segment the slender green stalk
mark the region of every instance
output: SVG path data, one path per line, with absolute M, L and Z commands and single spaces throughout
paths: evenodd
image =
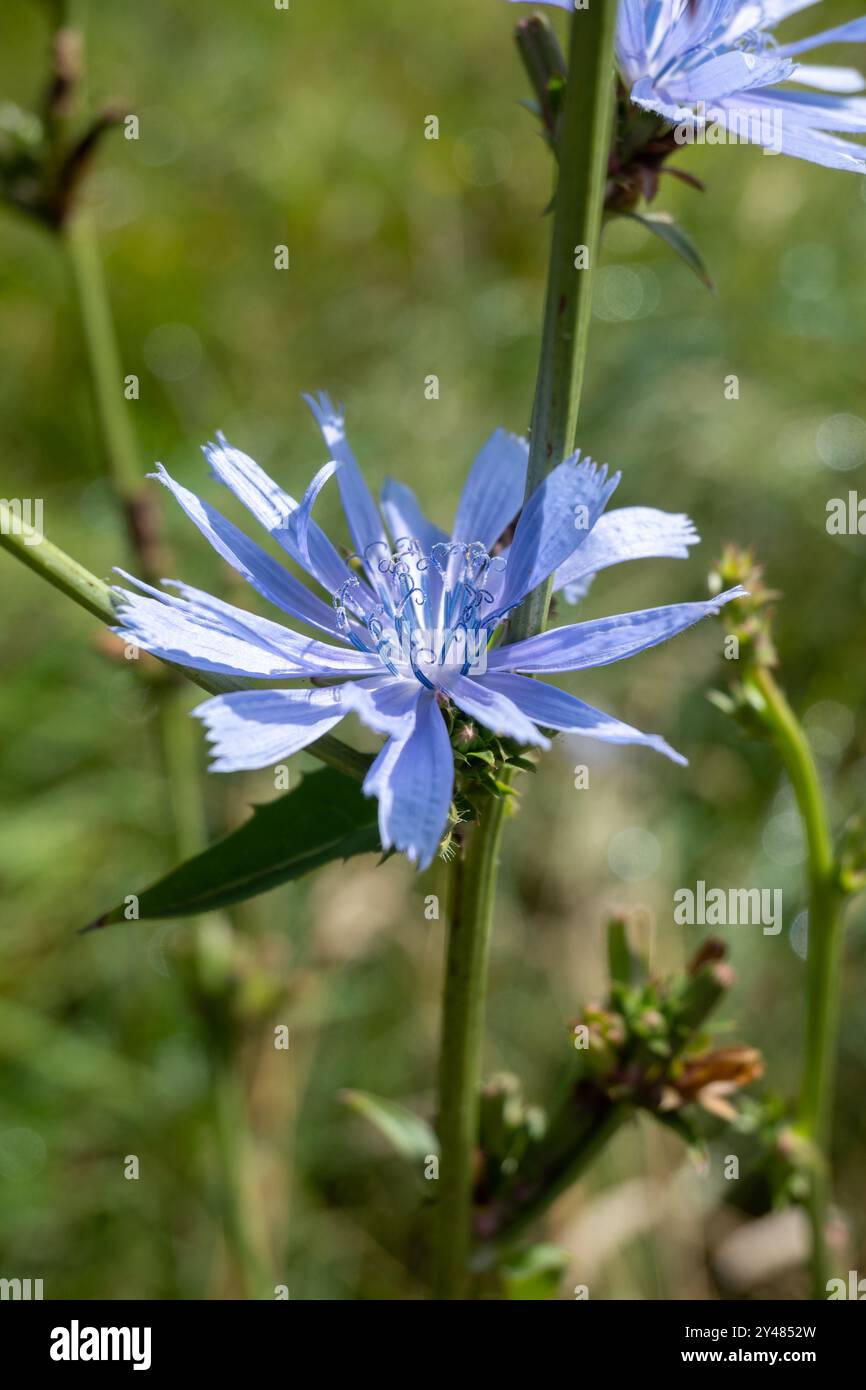
M 559 176 L 556 195 L 541 351 L 532 422 L 527 494 L 572 450 L 585 363 L 590 316 L 592 277 L 598 250 L 613 105 L 612 71 L 616 0 L 594 0 L 589 9 L 572 13 L 567 90 L 557 148 Z M 455 860 L 442 1018 L 439 1127 L 441 1150 L 436 1295 L 444 1299 L 461 1298 L 465 1287 L 470 1236 L 473 1168 L 477 1142 L 481 1052 L 489 942 L 496 883 L 496 866 L 505 802 L 490 799 L 470 840 L 464 861 Z M 542 630 L 551 594 L 547 584 L 528 597 L 512 621 L 512 639 Z
M 452 882 L 444 988 L 439 1075 L 439 1113 L 440 1163 L 437 1259 L 435 1294 L 439 1299 L 459 1299 L 464 1294 L 470 1238 L 473 1171 L 478 1138 L 480 1073 L 487 968 L 500 844 L 507 803 L 505 798 L 491 798 L 471 836 L 463 858 L 455 860 Z
M 70 219 L 63 233 L 83 335 L 106 466 L 117 494 L 124 501 L 137 499 L 144 480 L 136 440 L 128 414 L 128 405 L 123 393 L 124 376 L 101 259 L 90 214 L 82 212 Z
M 798 1109 L 798 1130 L 812 1147 L 815 1165 L 811 1180 L 809 1207 L 812 1236 L 811 1268 L 813 1297 L 825 1299 L 829 1267 L 827 1227 L 830 1192 L 830 1156 L 832 1109 L 838 1037 L 839 994 L 844 922 L 844 900 L 826 806 L 814 758 L 802 728 L 768 668 L 758 666 L 747 678 L 759 692 L 764 704 L 763 715 L 783 759 L 797 802 L 807 839 L 809 886 L 805 1053 Z
M 51 542 L 14 512 L 5 500 L 0 500 L 0 545 L 59 590 L 106 624 L 113 626 L 118 622 L 112 599 L 111 587 Z M 370 757 L 351 748 L 332 735 L 324 735 L 305 749 L 325 763 L 360 781 L 364 778 L 371 762 Z M 247 688 L 255 684 L 164 662 L 168 669 L 177 671 L 208 692 L 217 693 Z
M 540 359 L 532 418 L 526 494 L 527 498 L 551 470 L 573 452 L 586 359 L 594 273 L 598 257 L 605 184 L 609 155 L 614 96 L 612 77 L 617 0 L 593 0 L 587 9 L 572 13 L 567 85 L 558 144 L 558 173 Z M 545 624 L 553 579 L 529 595 L 511 620 L 511 641 L 541 631 Z
M 112 603 L 110 586 L 44 537 L 41 533 L 15 514 L 6 501 L 0 498 L 0 545 L 59 590 L 103 622 L 112 625 L 117 621 Z

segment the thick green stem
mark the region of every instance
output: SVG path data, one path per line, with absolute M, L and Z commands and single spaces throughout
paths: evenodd
M 439 1077 L 439 1114 L 440 1162 L 437 1258 L 435 1293 L 439 1299 L 460 1299 L 464 1294 L 470 1238 L 475 1156 L 478 1142 L 480 1075 L 487 970 L 500 841 L 507 803 L 505 798 L 491 798 L 483 809 L 480 821 L 472 832 L 463 858 L 454 860 L 444 987 Z
M 598 258 L 614 99 L 613 64 L 616 0 L 593 0 L 587 9 L 575 11 L 571 18 L 567 87 L 558 144 L 558 173 L 540 359 L 532 419 L 526 494 L 527 498 L 552 469 L 573 452 L 587 351 L 593 277 Z M 512 619 L 510 641 L 541 631 L 545 624 L 553 579 L 529 595 Z
M 117 623 L 110 586 L 85 568 L 22 519 L 4 500 L 0 500 L 0 545 L 59 590 L 106 624 L 113 626 Z M 324 735 L 305 749 L 323 762 L 358 780 L 363 780 L 370 765 L 370 757 L 347 746 L 332 735 Z M 164 663 L 210 693 L 249 688 L 256 683 Z
M 811 1184 L 809 1208 L 812 1233 L 812 1281 L 814 1298 L 825 1298 L 829 1267 L 827 1240 L 828 1207 L 830 1196 L 830 1155 L 832 1110 L 838 1036 L 839 995 L 844 921 L 844 901 L 826 806 L 814 758 L 801 726 L 768 668 L 760 667 L 748 677 L 763 699 L 764 715 L 782 757 L 795 794 L 806 836 L 808 851 L 809 890 L 805 1052 L 798 1109 L 798 1130 L 813 1148 L 815 1163 Z

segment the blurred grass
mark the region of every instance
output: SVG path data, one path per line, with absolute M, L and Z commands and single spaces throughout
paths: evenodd
M 296 0 L 288 13 L 218 0 L 197 8 L 154 3 L 89 7 L 89 95 L 94 107 L 115 101 L 141 118 L 140 141 L 109 137 L 91 185 L 127 371 L 141 375 L 141 400 L 130 406 L 143 451 L 241 520 L 209 481 L 197 446 L 219 427 L 298 495 L 325 455 L 299 393 L 322 387 L 346 403 L 355 451 L 374 485 L 391 472 L 411 483 L 436 521 L 448 522 L 468 463 L 494 426 L 525 431 L 531 406 L 547 238 L 548 160 L 529 115 L 510 33 L 516 14 L 498 0 L 432 0 L 420 11 L 397 0 Z M 45 1278 L 47 1297 L 222 1297 L 237 1291 L 216 1214 L 207 1064 L 213 1037 L 184 924 L 124 929 L 81 941 L 74 929 L 167 865 L 166 788 L 154 762 L 151 712 L 127 671 L 106 661 L 93 622 L 3 555 L 0 708 L 0 982 L 0 1271 Z M 692 231 L 719 286 L 714 298 L 634 224 L 614 225 L 605 240 L 580 438 L 585 451 L 624 470 L 618 501 L 690 512 L 705 541 L 691 561 L 646 563 L 600 577 L 586 615 L 702 596 L 712 558 L 727 538 L 755 545 L 782 597 L 777 626 L 786 684 L 809 723 L 842 816 L 863 804 L 866 775 L 863 539 L 826 536 L 826 500 L 866 486 L 866 412 L 862 366 L 866 181 L 743 148 L 689 149 L 680 160 L 709 184 L 703 197 L 669 180 L 658 202 Z M 773 753 L 740 738 L 704 698 L 719 673 L 720 630 L 707 626 L 665 649 L 573 681 L 573 690 L 669 740 L 691 758 L 686 772 L 638 750 L 573 749 L 528 782 L 509 839 L 497 925 L 489 1035 L 489 1066 L 515 1068 L 541 1097 L 576 1003 L 602 987 L 601 922 L 611 902 L 644 902 L 657 919 L 657 964 L 680 960 L 698 933 L 672 925 L 672 891 L 693 882 L 783 887 L 787 929 L 778 939 L 733 927 L 736 1034 L 767 1051 L 767 1087 L 790 1095 L 796 1085 L 803 967 L 788 932 L 802 905 L 802 851 Z M 296 1298 L 411 1297 L 395 1228 L 414 1193 L 335 1098 L 340 1087 L 359 1086 L 431 1109 L 442 924 L 424 920 L 423 892 L 405 865 L 333 867 L 307 885 L 274 893 L 240 913 L 217 1011 L 238 1047 L 254 1139 L 243 1177 L 269 1270 Z M 78 331 L 62 260 L 46 235 L 9 213 L 0 221 L 0 449 L 3 495 L 44 497 L 46 533 L 102 575 L 127 559 L 98 458 Z M 861 1179 L 866 1143 L 859 1092 L 866 1055 L 863 911 L 851 915 L 838 1108 L 838 1196 L 856 1227 L 852 1268 L 866 1260 Z M 30 105 L 42 81 L 45 34 L 41 4 L 11 0 L 0 11 L 0 97 Z M 691 1196 L 662 1259 L 665 1296 L 704 1296 L 700 1201 Z M 183 577 L 228 595 L 235 583 L 179 514 L 165 513 Z M 206 783 L 213 834 L 273 789 L 266 775 Z M 653 1296 L 660 1267 L 636 1255 L 600 1272 L 599 1296 Z M 596 1177 L 602 1186 L 638 1173 L 645 1158 L 627 1135 Z M 683 1154 L 653 1139 L 654 1171 L 664 1177 Z M 826 0 L 820 22 L 838 24 L 859 7 Z M 272 1024 L 291 1026 L 291 1051 L 273 1052 Z M 572 790 L 575 762 L 591 767 L 591 793 Z M 123 1180 L 125 1154 L 141 1155 L 141 1180 Z M 573 1196 L 550 1228 L 556 1239 L 581 1200 Z M 274 246 L 285 243 L 292 269 L 274 271 Z M 439 116 L 440 140 L 423 139 L 427 115 Z M 429 373 L 440 376 L 440 400 L 424 399 Z M 725 400 L 725 377 L 739 376 L 739 400 Z M 262 979 L 285 984 L 276 1007 Z

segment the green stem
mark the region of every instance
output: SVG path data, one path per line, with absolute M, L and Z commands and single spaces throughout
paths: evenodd
M 118 620 L 112 604 L 110 586 L 44 537 L 40 532 L 19 518 L 5 500 L 0 499 L 0 545 L 40 576 L 103 622 L 112 625 Z
M 435 1296 L 441 1299 L 459 1299 L 464 1293 L 470 1239 L 474 1163 L 478 1141 L 480 1074 L 487 967 L 500 842 L 508 799 L 490 797 L 470 838 L 463 858 L 456 858 L 453 868 L 444 987 L 439 1077 L 439 1113 L 440 1163 L 437 1258 Z
M 567 85 L 557 152 L 559 176 L 556 192 L 541 351 L 532 418 L 526 497 L 537 488 L 549 472 L 573 452 L 587 351 L 593 277 L 598 256 L 614 101 L 613 64 L 616 0 L 593 0 L 587 9 L 574 12 L 571 19 Z M 516 640 L 544 629 L 552 586 L 552 578 L 527 597 L 512 619 L 510 640 Z
M 559 175 L 556 195 L 541 352 L 533 413 L 526 496 L 572 451 L 587 348 L 593 270 L 598 252 L 613 105 L 612 79 L 616 0 L 594 0 L 591 6 L 572 15 L 567 89 L 557 150 Z M 474 1159 L 477 1145 L 481 1050 L 489 941 L 496 882 L 496 867 L 506 800 L 489 800 L 467 846 L 465 861 L 456 861 L 444 987 L 440 1072 L 439 1128 L 441 1147 L 436 1293 L 441 1299 L 460 1299 L 465 1287 L 470 1237 Z M 512 640 L 543 629 L 550 595 L 549 583 L 528 597 L 512 620 Z
M 127 411 L 128 407 L 123 391 L 124 376 L 102 264 L 91 218 L 87 213 L 80 213 L 67 224 L 63 234 L 83 335 L 106 466 L 117 494 L 125 503 L 137 498 L 142 490 L 143 478 L 136 440 Z
M 765 718 L 782 757 L 794 791 L 807 839 L 809 886 L 805 1053 L 798 1109 L 798 1130 L 813 1148 L 815 1165 L 811 1180 L 809 1210 L 812 1235 L 811 1273 L 814 1298 L 825 1298 L 829 1267 L 827 1240 L 833 1095 L 835 1079 L 844 919 L 844 903 L 827 810 L 814 758 L 801 726 L 768 668 L 760 667 L 748 677 L 763 698 Z
M 21 519 L 4 500 L 0 499 L 0 545 L 59 590 L 106 624 L 113 626 L 117 623 L 111 587 Z M 363 780 L 370 765 L 370 757 L 353 749 L 331 735 L 324 735 L 304 750 L 356 780 Z M 200 671 L 164 662 L 167 668 L 177 671 L 211 694 L 253 687 L 255 683 Z

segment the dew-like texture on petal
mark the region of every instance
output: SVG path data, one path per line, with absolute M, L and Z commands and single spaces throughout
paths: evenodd
M 618 615 L 555 629 L 519 642 L 494 649 L 488 655 L 488 669 L 533 673 L 554 673 L 605 665 L 629 657 L 665 641 L 718 611 L 728 601 L 745 595 L 745 591 L 739 586 L 709 601 L 673 605 Z
M 565 692 L 530 677 L 508 673 L 490 673 L 485 678 L 485 685 L 509 699 L 538 726 L 582 735 L 613 744 L 637 744 L 651 748 L 681 765 L 687 765 L 687 760 L 669 746 L 661 736 L 646 734 Z
M 488 683 L 485 676 L 472 677 L 453 671 L 439 671 L 438 683 L 465 714 L 476 719 L 495 734 L 513 739 L 519 743 L 544 747 L 549 746 L 549 742 L 540 732 L 526 713 L 507 696 Z
M 384 849 L 397 848 L 421 869 L 429 865 L 446 830 L 452 795 L 454 772 L 452 749 L 443 717 L 433 694 L 419 687 L 414 713 L 404 734 L 389 739 L 377 757 L 364 782 L 364 792 L 378 798 L 380 835 Z
M 198 706 L 193 712 L 205 726 L 213 757 L 211 771 L 230 772 L 263 768 L 295 753 L 335 727 L 344 717 L 342 686 L 323 689 L 289 690 L 257 690 L 233 692 L 215 697 Z
M 185 512 L 222 558 L 230 565 L 264 598 L 289 614 L 343 640 L 337 630 L 333 608 L 322 601 L 260 547 L 207 503 L 175 481 L 160 464 L 156 478 L 173 494 Z
M 461 495 L 454 523 L 453 539 L 468 543 L 479 542 L 487 551 L 491 549 L 514 519 L 523 502 L 528 461 L 528 445 L 526 440 L 499 428 L 488 440 L 474 461 Z
M 671 514 L 653 508 L 632 507 L 617 509 L 602 515 L 583 543 L 555 573 L 554 591 L 562 591 L 567 602 L 574 603 L 584 596 L 594 575 L 604 568 L 627 561 L 651 558 L 688 558 L 689 546 L 699 543 L 699 537 L 690 518 L 682 514 Z
M 588 460 L 581 463 L 569 460 L 555 468 L 529 498 L 521 514 L 510 549 L 501 606 L 505 608 L 513 607 L 564 563 L 587 539 L 620 479 L 619 473 L 608 478 L 607 467 L 599 467 Z

